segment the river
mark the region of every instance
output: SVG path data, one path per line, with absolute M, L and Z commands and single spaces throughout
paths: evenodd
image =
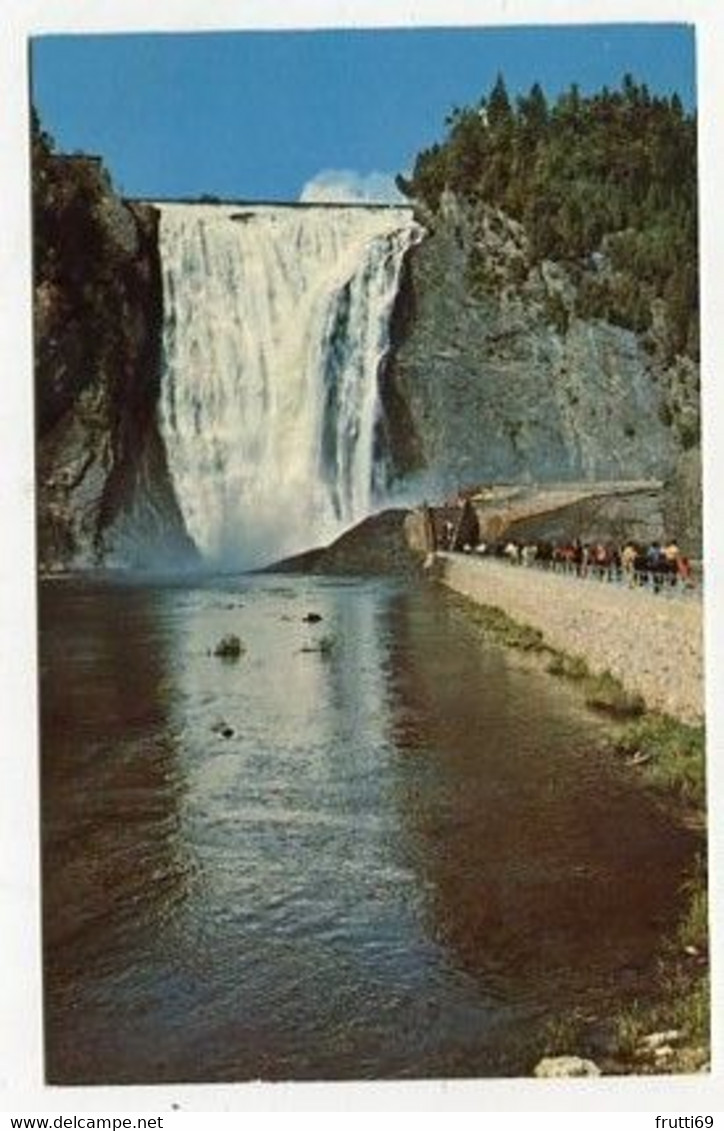
M 544 673 L 525 669 L 501 647 L 482 643 L 458 605 L 432 586 L 267 576 L 213 578 L 152 585 L 73 580 L 43 583 L 40 594 L 40 645 L 46 1073 L 52 1083 L 118 1083 L 516 1075 L 530 1073 L 547 1025 L 574 1008 L 601 1018 L 645 991 L 656 947 L 676 918 L 681 878 L 693 851 L 690 834 L 672 828 L 627 771 L 601 750 L 602 722 L 581 707 L 573 690 Z M 246 650 L 235 662 L 213 656 L 215 643 L 229 631 L 240 635 Z

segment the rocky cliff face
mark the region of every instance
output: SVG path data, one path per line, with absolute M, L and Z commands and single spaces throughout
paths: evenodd
M 668 479 L 665 507 L 676 532 L 691 526 L 690 545 L 700 536 L 697 368 L 689 359 L 668 357 L 663 319 L 646 336 L 580 315 L 581 274 L 549 262 L 530 266 L 525 230 L 498 211 L 461 207 L 454 197 L 445 196 L 438 215 L 424 218 L 429 235 L 408 257 L 392 330 L 394 346 L 382 384 L 385 444 L 393 484 L 431 494 L 475 483 L 650 478 Z M 118 199 L 99 160 L 53 157 L 41 139 L 34 142 L 36 397 L 38 436 L 38 544 L 41 569 L 103 565 L 158 567 L 194 562 L 197 557 L 176 502 L 156 421 L 161 372 L 162 294 L 157 211 Z M 586 270 L 605 273 L 602 260 Z
M 40 568 L 91 567 L 100 564 L 157 566 L 167 559 L 188 560 L 194 555 L 169 481 L 164 451 L 154 420 L 160 376 L 162 298 L 156 214 L 152 208 L 126 204 L 115 195 L 100 162 L 84 158 L 58 158 L 43 152 L 36 160 L 35 197 L 35 305 L 38 515 L 38 551 Z
M 601 320 L 580 318 L 578 311 L 584 272 L 548 262 L 531 267 L 524 228 L 492 208 L 471 209 L 445 193 L 438 215 L 425 217 L 429 236 L 410 253 L 394 326 L 395 347 L 386 372 L 383 392 L 393 477 L 403 483 L 421 475 L 435 489 L 480 482 L 663 478 L 673 473 L 681 448 L 695 444 L 698 431 L 698 376 L 694 364 L 686 359 L 666 360 L 666 326 L 645 337 Z M 588 275 L 608 270 L 602 257 L 586 268 Z
M 680 544 L 684 551 L 695 557 L 701 557 L 703 547 L 702 506 L 702 470 L 700 449 L 698 447 L 681 453 L 671 474 L 665 484 L 663 495 L 663 519 L 666 530 L 678 536 Z

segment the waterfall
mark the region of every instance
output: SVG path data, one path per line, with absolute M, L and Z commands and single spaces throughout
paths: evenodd
M 252 566 L 325 542 L 369 512 L 372 502 L 379 371 L 388 346 L 388 324 L 405 251 L 420 235 L 408 208 L 345 206 L 301 207 L 162 204 L 160 238 L 164 293 L 164 359 L 159 418 L 175 492 L 190 536 L 209 563 Z

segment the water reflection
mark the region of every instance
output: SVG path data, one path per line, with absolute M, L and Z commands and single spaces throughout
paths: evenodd
M 170 684 L 166 657 L 174 642 L 151 596 L 139 590 L 81 590 L 66 584 L 41 591 L 40 677 L 42 777 L 43 887 L 47 1065 L 51 1080 L 73 1070 L 75 1048 L 89 1039 L 74 1028 L 89 1025 L 101 1049 L 113 1041 L 108 1019 L 115 990 L 108 988 L 119 975 L 119 954 L 128 969 L 147 960 L 151 934 L 178 911 L 193 885 L 193 860 L 179 836 L 179 806 L 185 786 L 178 764 L 173 730 L 169 725 Z M 101 1019 L 95 1031 L 92 1017 Z
M 317 580 L 257 578 L 153 590 L 53 585 L 43 592 L 41 640 L 46 1008 L 49 1077 L 56 1082 L 130 1082 L 450 1075 L 527 1071 L 519 1033 L 582 992 L 599 1001 L 626 971 L 645 970 L 661 925 L 670 920 L 688 839 L 669 828 L 613 770 L 591 755 L 597 728 L 551 680 L 516 671 L 502 652 L 481 647 L 468 626 L 438 593 Z M 224 663 L 212 654 L 219 637 L 238 634 L 247 649 L 237 662 Z M 334 642 L 325 652 L 315 651 L 324 635 Z
M 406 833 L 405 851 L 428 890 L 427 928 L 486 989 L 509 1002 L 528 999 L 560 1008 L 583 992 L 600 1003 L 605 988 L 631 991 L 648 974 L 661 933 L 675 921 L 683 870 L 693 851 L 694 834 L 674 826 L 602 751 L 595 723 L 569 692 L 544 675 L 516 670 L 502 650 L 480 646 L 480 640 L 457 607 L 438 601 L 431 609 L 401 593 L 390 610 L 396 739 L 408 755 L 395 776 L 400 822 Z

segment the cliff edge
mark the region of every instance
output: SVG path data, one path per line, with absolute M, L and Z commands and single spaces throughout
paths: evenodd
M 186 560 L 194 556 L 168 477 L 164 449 L 154 420 L 161 370 L 162 289 L 158 248 L 158 214 L 148 206 L 127 204 L 117 196 L 100 158 L 56 155 L 35 119 L 33 137 L 34 300 L 38 510 L 38 556 L 41 570 L 101 565 L 160 565 L 165 559 Z

